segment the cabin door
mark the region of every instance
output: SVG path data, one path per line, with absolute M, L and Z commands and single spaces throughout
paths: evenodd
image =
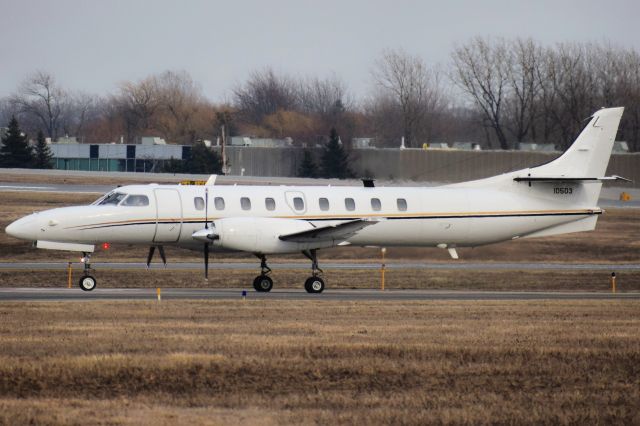
M 160 243 L 177 242 L 180 236 L 182 221 L 182 205 L 180 195 L 178 191 L 173 189 L 155 189 L 154 191 L 156 202 L 156 229 L 154 242 Z

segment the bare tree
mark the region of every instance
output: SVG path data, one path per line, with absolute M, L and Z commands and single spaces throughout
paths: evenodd
M 121 84 L 119 91 L 119 95 L 114 99 L 114 103 L 117 104 L 123 119 L 125 125 L 127 142 L 131 143 L 134 142 L 136 137 L 141 135 L 142 132 L 147 131 L 153 128 L 152 118 L 160 105 L 160 101 L 157 90 L 157 80 L 155 76 L 151 76 L 137 83 L 127 82 Z
M 455 84 L 471 97 L 478 108 L 480 108 L 485 116 L 487 124 L 493 129 L 502 150 L 510 147 L 505 133 L 503 116 L 509 83 L 509 78 L 507 64 L 507 50 L 504 41 L 500 41 L 493 44 L 488 39 L 476 38 L 470 42 L 455 49 L 452 55 L 453 63 L 452 78 Z
M 10 102 L 13 103 L 21 115 L 26 115 L 36 119 L 43 127 L 50 138 L 57 139 L 63 117 L 69 105 L 69 98 L 67 93 L 60 87 L 57 84 L 54 77 L 50 74 L 43 71 L 38 71 L 22 82 L 17 93 L 12 96 Z
M 255 71 L 251 73 L 248 80 L 243 85 L 236 87 L 233 91 L 234 104 L 244 119 L 253 123 L 260 123 L 264 117 L 275 113 L 279 110 L 298 110 L 299 99 L 296 82 L 288 76 L 276 75 L 272 68 L 267 68 L 261 71 Z
M 515 138 L 517 142 L 523 142 L 529 133 L 535 131 L 534 126 L 536 113 L 535 108 L 540 88 L 540 81 L 535 74 L 542 56 L 542 49 L 531 39 L 515 39 L 508 44 L 508 53 L 506 59 L 509 92 L 506 101 L 506 106 L 507 126 Z
M 200 136 L 195 127 L 195 121 L 198 111 L 207 104 L 202 96 L 201 89 L 186 72 L 165 71 L 156 78 L 156 90 L 162 113 L 156 122 L 166 139 L 192 144 Z
M 386 102 L 392 100 L 398 104 L 401 114 L 403 135 L 407 146 L 417 145 L 417 139 L 426 137 L 424 130 L 428 114 L 436 110 L 441 103 L 443 96 L 440 84 L 439 72 L 429 69 L 421 58 L 409 54 L 401 50 L 388 50 L 383 53 L 380 59 L 376 61 L 375 67 L 371 72 L 379 91 L 377 96 Z

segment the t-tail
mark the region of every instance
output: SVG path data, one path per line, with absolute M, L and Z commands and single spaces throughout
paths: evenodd
M 515 171 L 484 179 L 452 185 L 452 187 L 483 188 L 491 188 L 502 191 L 506 191 L 518 196 L 518 199 L 536 200 L 536 204 L 552 210 L 571 211 L 584 211 L 594 213 L 586 217 L 578 215 L 575 221 L 533 234 L 528 236 L 542 236 L 593 230 L 595 227 L 597 215 L 603 211 L 597 206 L 603 181 L 628 180 L 618 176 L 605 176 L 618 128 L 624 110 L 623 106 L 614 108 L 604 108 L 594 113 L 585 127 L 571 146 L 557 159 L 539 166 Z
M 612 180 L 628 180 L 618 176 L 604 176 L 611 156 L 613 145 L 624 109 L 624 107 L 602 109 L 596 112 L 571 146 L 558 158 L 546 164 L 517 172 L 514 181 L 532 186 L 535 182 L 554 185 L 554 195 L 565 187 L 569 189 L 576 187 L 580 196 L 575 201 L 582 205 L 592 207 L 597 205 L 603 181 Z

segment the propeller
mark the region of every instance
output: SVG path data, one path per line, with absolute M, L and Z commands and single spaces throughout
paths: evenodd
M 152 260 L 153 256 L 155 252 L 156 246 L 150 246 L 146 264 L 147 268 L 148 269 Z M 165 267 L 166 269 L 167 264 L 166 257 L 163 246 L 161 245 L 157 246 L 162 260 Z
M 209 243 L 205 241 L 204 246 L 204 269 L 205 281 L 208 281 L 209 256 Z M 209 230 L 208 223 L 208 198 L 209 200 L 208 191 L 208 187 L 205 187 L 205 230 Z

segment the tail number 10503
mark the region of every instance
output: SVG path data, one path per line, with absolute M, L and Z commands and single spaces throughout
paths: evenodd
M 569 195 L 573 193 L 573 188 L 569 187 L 554 187 L 553 190 L 554 194 L 565 195 Z

